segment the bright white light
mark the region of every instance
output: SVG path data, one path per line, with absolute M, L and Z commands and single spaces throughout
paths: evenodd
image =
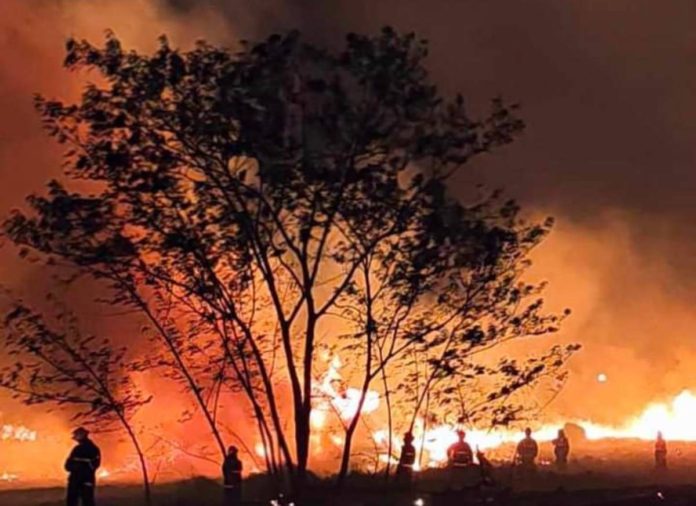
M 421 498 L 417 498 L 414 502 L 414 506 L 423 506 L 424 504 L 424 500 Z
M 608 379 L 606 374 L 604 373 L 599 373 L 597 376 L 597 381 L 600 383 L 605 383 L 607 380 Z

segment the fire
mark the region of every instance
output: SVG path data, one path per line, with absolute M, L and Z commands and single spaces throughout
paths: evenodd
M 696 441 L 696 426 L 693 422 L 696 417 L 696 395 L 685 389 L 669 403 L 654 403 L 649 405 L 639 416 L 620 427 L 610 427 L 594 424 L 590 422 L 581 422 L 580 424 L 585 429 L 588 439 L 619 438 L 630 438 L 646 440 L 651 440 L 655 438 L 658 431 L 662 432 L 666 439 L 685 441 Z
M 649 441 L 654 440 L 658 431 L 661 431 L 667 440 L 696 441 L 696 426 L 693 422 L 696 418 L 696 394 L 685 389 L 668 403 L 654 403 L 649 405 L 636 417 L 619 426 L 602 425 L 585 420 L 566 420 L 578 425 L 584 429 L 588 439 L 595 440 L 611 438 L 620 439 L 637 439 Z M 456 427 L 445 425 L 436 426 L 423 430 L 423 423 L 419 419 L 414 428 L 414 445 L 418 454 L 423 454 L 423 466 L 428 467 L 440 467 L 447 462 L 447 448 L 457 440 Z M 467 430 L 466 440 L 475 450 L 492 450 L 507 444 L 514 444 L 522 438 L 521 431 L 508 429 L 493 430 L 489 431 L 473 428 Z M 556 437 L 558 431 L 567 421 L 542 425 L 534 430 L 534 438 L 540 442 L 549 442 Z M 380 448 L 386 448 L 388 444 L 388 430 L 381 429 L 373 433 L 373 440 Z M 386 453 L 380 456 L 380 461 L 396 463 L 394 455 L 390 458 Z M 392 448 L 399 449 L 403 442 L 397 437 L 393 437 Z M 417 461 L 414 470 L 420 470 L 421 464 Z
M 667 403 L 653 403 L 646 407 L 640 415 L 620 426 L 599 425 L 590 421 L 570 420 L 585 429 L 587 439 L 594 440 L 610 438 L 627 439 L 654 440 L 658 431 L 661 431 L 667 440 L 696 441 L 696 426 L 693 422 L 696 417 L 696 395 L 686 389 Z M 427 467 L 436 467 L 446 462 L 446 449 L 457 440 L 455 427 L 440 426 L 427 430 L 424 436 L 421 429 L 417 426 L 416 445 L 418 452 L 422 448 L 427 455 Z M 467 441 L 475 448 L 483 450 L 497 448 L 505 444 L 514 443 L 522 437 L 519 431 L 506 430 L 484 431 L 474 429 L 467 431 Z M 563 423 L 545 425 L 534 431 L 534 437 L 540 442 L 548 442 L 555 438 L 558 429 L 563 427 Z M 376 442 L 386 441 L 386 433 L 380 432 Z
M 315 395 L 318 399 L 311 414 L 311 420 L 313 427 L 319 429 L 325 426 L 328 415 L 333 411 L 344 421 L 352 419 L 357 413 L 361 395 L 361 390 L 352 387 L 344 388 L 340 387 L 342 380 L 340 372 L 343 363 L 336 354 L 333 358 L 325 357 L 329 364 L 327 372 L 315 388 Z M 361 411 L 362 415 L 371 413 L 377 410 L 380 404 L 380 397 L 377 391 L 369 390 L 366 395 Z M 339 384 L 340 391 L 336 389 Z
M 653 440 L 660 430 L 668 440 L 696 441 L 696 394 L 685 390 L 667 403 L 654 403 L 647 406 L 640 414 L 623 424 L 614 426 L 598 424 L 588 420 L 573 419 L 556 421 L 532 426 L 535 439 L 540 442 L 549 442 L 555 438 L 559 429 L 569 422 L 584 428 L 587 439 L 594 440 L 607 438 Z M 330 416 L 337 416 L 343 422 L 350 420 L 357 413 L 360 397 L 360 389 L 345 386 L 341 373 L 342 362 L 339 357 L 326 355 L 324 359 L 327 364 L 327 372 L 317 383 L 315 391 L 316 400 L 311 420 L 313 428 L 318 432 L 314 440 L 318 443 L 325 437 L 324 441 L 340 448 L 344 441 L 342 432 L 333 432 L 327 422 Z M 447 461 L 447 450 L 457 439 L 457 427 L 449 425 L 436 425 L 424 427 L 423 420 L 418 419 L 413 430 L 416 450 L 419 457 L 414 468 L 444 466 Z M 389 435 L 380 413 L 381 396 L 378 392 L 369 390 L 362 409 L 362 415 L 371 414 L 372 438 L 380 452 L 379 461 L 396 463 L 402 442 L 399 434 L 392 434 L 392 455 L 388 455 Z M 474 450 L 491 450 L 517 443 L 523 436 L 521 428 L 499 428 L 495 430 L 486 430 L 475 427 L 465 427 L 467 433 L 466 440 Z M 609 378 L 602 372 L 597 375 L 598 383 L 605 383 Z
M 4 441 L 8 440 L 23 441 L 35 441 L 37 437 L 36 431 L 31 430 L 24 426 L 17 426 L 6 424 L 1 427 L 0 438 Z
M 588 440 L 613 439 L 639 439 L 647 442 L 654 440 L 658 431 L 662 432 L 667 440 L 696 441 L 696 391 L 684 390 L 670 400 L 650 404 L 624 423 L 613 425 L 600 424 L 586 419 L 547 419 L 543 422 L 528 422 L 534 432 L 533 436 L 540 443 L 547 443 L 556 437 L 557 431 L 567 423 L 573 423 L 583 428 Z M 317 457 L 330 458 L 342 449 L 345 442 L 344 426 L 357 412 L 361 391 L 349 385 L 341 373 L 343 364 L 337 356 L 326 357 L 326 374 L 317 380 L 312 421 L 313 428 L 312 445 Z M 387 427 L 385 407 L 381 393 L 369 390 L 362 408 L 365 418 L 359 427 L 373 440 L 360 451 L 376 449 L 380 462 L 396 464 L 402 443 L 399 424 L 391 436 Z M 425 423 L 423 419 L 417 419 L 413 429 L 417 456 L 415 470 L 445 466 L 447 461 L 447 450 L 457 439 L 457 425 Z M 463 427 L 466 431 L 466 439 L 474 450 L 497 451 L 493 458 L 512 458 L 514 446 L 523 436 L 521 426 L 488 430 L 481 427 Z M 18 446 L 38 439 L 37 432 L 22 425 L 0 425 L 0 440 Z M 98 477 L 109 481 L 130 480 L 138 474 L 138 466 L 134 463 L 129 466 L 120 465 L 99 470 Z M 35 479 L 33 475 L 23 468 L 0 470 L 0 484 Z M 264 447 L 259 441 L 248 446 L 257 457 L 265 457 Z M 596 377 L 600 383 L 603 372 Z M 53 438 L 46 436 L 47 441 Z
M 0 474 L 0 482 L 13 482 L 18 480 L 19 479 L 18 475 L 11 473 L 9 473 L 5 471 Z

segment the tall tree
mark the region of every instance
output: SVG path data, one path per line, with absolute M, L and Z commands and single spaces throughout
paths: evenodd
M 38 97 L 37 106 L 51 135 L 68 146 L 64 176 L 80 185 L 52 182 L 47 196 L 29 198 L 33 213 L 16 212 L 4 226 L 15 242 L 59 258 L 108 284 L 116 302 L 142 310 L 165 341 L 214 345 L 248 400 L 262 438 L 301 489 L 308 467 L 317 352 L 339 333 L 352 334 L 364 343 L 366 361 L 374 360 L 375 346 L 388 350 L 388 339 L 395 339 L 396 348 L 435 339 L 438 324 L 426 318 L 428 304 L 441 299 L 454 314 L 459 300 L 447 302 L 450 291 L 463 296 L 454 279 L 457 268 L 480 261 L 495 266 L 507 246 L 523 234 L 489 198 L 468 207 L 447 196 L 446 182 L 473 157 L 510 142 L 524 125 L 501 100 L 493 100 L 491 114 L 478 122 L 467 116 L 461 96 L 446 100 L 429 80 L 425 66 L 426 42 L 386 27 L 375 38 L 349 34 L 344 48 L 333 53 L 302 42 L 297 32 L 273 36 L 255 46 L 245 43 L 237 54 L 202 42 L 188 53 L 171 48 L 163 37 L 159 50 L 150 56 L 124 50 L 112 34 L 101 49 L 83 41 L 68 41 L 66 67 L 98 71 L 100 83 L 87 85 L 81 100 L 74 105 Z M 380 288 L 386 282 L 401 311 L 411 306 L 422 316 L 405 329 L 384 324 L 384 319 L 400 320 L 400 314 L 375 314 Z M 366 385 L 384 368 L 371 362 L 364 365 Z M 345 319 L 345 304 L 359 305 L 360 319 Z M 279 391 L 289 385 L 290 407 L 280 402 Z M 344 475 L 350 458 L 350 442 L 341 464 Z M 196 396 L 202 387 L 192 378 L 187 382 Z M 282 420 L 289 413 L 293 422 L 290 433 Z M 213 430 L 216 423 L 199 403 Z

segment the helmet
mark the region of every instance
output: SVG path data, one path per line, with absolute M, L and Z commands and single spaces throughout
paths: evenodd
M 73 429 L 72 435 L 73 439 L 80 439 L 88 436 L 89 432 L 86 428 L 82 427 L 79 427 L 74 430 Z

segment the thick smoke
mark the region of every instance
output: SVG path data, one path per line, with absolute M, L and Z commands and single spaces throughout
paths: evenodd
M 436 82 L 447 92 L 461 91 L 476 112 L 495 94 L 519 102 L 529 130 L 516 144 L 472 165 L 453 183 L 451 191 L 464 194 L 473 182 L 502 187 L 535 215 L 550 214 L 558 219 L 557 231 L 538 253 L 536 275 L 549 280 L 548 302 L 556 307 L 572 306 L 574 313 L 563 332 L 563 340 L 582 342 L 586 348 L 572 363 L 573 374 L 566 391 L 551 409 L 570 417 L 586 417 L 616 424 L 639 410 L 649 401 L 672 396 L 682 388 L 696 387 L 689 371 L 696 348 L 691 341 L 694 260 L 696 245 L 691 229 L 696 213 L 691 195 L 696 187 L 696 132 L 692 125 L 696 112 L 696 67 L 683 63 L 693 60 L 696 38 L 692 27 L 696 6 L 687 0 L 662 4 L 646 0 L 601 2 L 407 1 L 402 0 L 313 2 L 293 0 L 285 2 L 262 2 L 264 17 L 254 25 L 263 32 L 297 26 L 311 38 L 332 45 L 347 31 L 374 32 L 387 23 L 403 30 L 412 30 L 431 41 L 429 64 Z M 233 1 L 169 1 L 172 12 L 187 17 L 193 8 L 218 9 L 231 23 L 254 16 Z M 602 371 L 610 377 L 600 386 L 595 378 Z
M 232 46 L 237 39 L 260 37 L 271 31 L 298 27 L 311 39 L 334 45 L 348 31 L 373 32 L 386 23 L 431 40 L 430 66 L 435 81 L 447 92 L 462 91 L 475 113 L 496 94 L 520 102 L 529 130 L 516 144 L 473 164 L 452 184 L 451 192 L 464 194 L 473 182 L 503 188 L 535 216 L 550 214 L 558 219 L 557 230 L 537 254 L 533 275 L 550 281 L 547 300 L 555 308 L 569 306 L 575 311 L 562 334 L 563 341 L 584 343 L 584 350 L 571 362 L 572 376 L 564 393 L 548 410 L 554 415 L 616 423 L 640 410 L 647 402 L 671 396 L 683 388 L 696 387 L 691 373 L 696 347 L 691 338 L 694 326 L 693 302 L 696 242 L 691 229 L 696 213 L 692 197 L 696 182 L 696 129 L 692 126 L 696 111 L 696 69 L 693 65 L 696 35 L 692 28 L 696 7 L 692 1 L 655 2 L 649 0 L 505 2 L 500 1 L 337 0 L 330 2 L 268 0 L 253 2 L 229 0 L 2 0 L 0 15 L 0 213 L 20 205 L 25 194 L 40 190 L 47 179 L 59 174 L 59 151 L 41 130 L 30 100 L 34 91 L 69 99 L 79 92 L 79 79 L 61 69 L 64 39 L 70 35 L 98 40 L 111 28 L 127 46 L 150 51 L 161 33 L 167 33 L 174 44 L 185 48 L 198 38 Z M 49 284 L 44 273 L 24 266 L 5 248 L 0 255 L 0 280 L 14 288 L 38 294 Z M 606 373 L 609 381 L 598 385 L 596 375 Z

